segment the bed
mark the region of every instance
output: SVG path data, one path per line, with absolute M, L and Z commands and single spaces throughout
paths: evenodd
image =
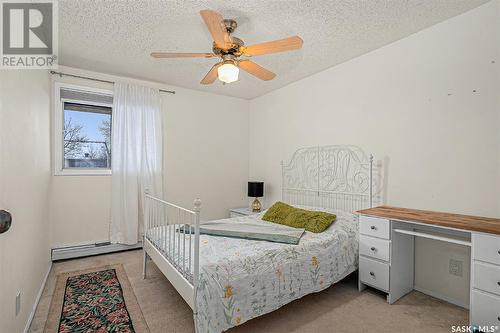
M 356 270 L 358 265 L 358 236 L 357 217 L 352 213 L 356 210 L 372 206 L 376 198 L 373 165 L 373 158 L 354 146 L 325 146 L 299 149 L 295 152 L 289 163 L 282 163 L 282 201 L 303 208 L 329 211 L 337 214 L 337 221 L 321 234 L 305 232 L 297 245 L 258 240 L 200 234 L 200 217 L 201 201 L 195 199 L 194 210 L 189 210 L 164 201 L 149 194 L 145 194 L 144 255 L 143 277 L 146 277 L 146 264 L 149 256 L 193 310 L 196 332 L 221 332 L 276 309 L 298 298 L 325 289 Z M 263 214 L 225 219 L 218 222 L 235 224 L 270 224 L 262 220 Z

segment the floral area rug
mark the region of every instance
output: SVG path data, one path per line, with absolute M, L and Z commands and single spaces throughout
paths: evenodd
M 104 333 L 108 332 L 127 333 L 150 333 L 127 277 L 125 271 L 121 265 L 115 265 L 84 271 L 65 273 L 58 275 L 49 315 L 44 332 L 49 333 Z

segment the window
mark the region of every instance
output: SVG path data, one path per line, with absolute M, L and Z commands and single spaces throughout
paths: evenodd
M 111 174 L 111 166 L 112 95 L 110 91 L 75 86 L 56 83 L 55 95 L 55 133 L 54 137 L 55 163 L 55 175 L 90 175 Z
M 111 166 L 111 148 L 110 144 L 111 126 L 111 107 L 95 106 L 93 105 L 64 102 L 63 144 L 64 150 L 64 168 L 102 168 L 109 169 Z

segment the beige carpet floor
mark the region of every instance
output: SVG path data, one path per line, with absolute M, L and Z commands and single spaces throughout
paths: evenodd
M 318 333 L 325 332 L 381 332 L 385 333 L 396 332 L 451 332 L 451 325 L 467 325 L 468 311 L 418 292 L 412 292 L 391 306 L 386 303 L 384 294 L 368 289 L 359 294 L 355 277 L 351 276 L 337 284 L 319 293 L 306 296 L 264 316 L 252 320 L 228 331 L 232 333 L 255 332 L 277 333 L 310 332 Z M 30 329 L 31 333 L 42 333 L 47 317 L 57 274 L 61 272 L 66 272 L 113 264 L 123 264 L 151 333 L 194 332 L 191 309 L 151 261 L 148 268 L 148 278 L 144 281 L 141 276 L 142 268 L 142 250 L 131 251 L 59 262 L 54 264 Z

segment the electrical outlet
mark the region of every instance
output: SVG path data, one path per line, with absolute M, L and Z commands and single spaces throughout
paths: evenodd
M 15 305 L 15 315 L 17 316 L 19 313 L 21 309 L 21 292 L 18 292 L 16 296 Z
M 464 276 L 463 275 L 463 261 L 452 259 L 450 259 L 449 264 L 449 274 L 452 275 L 460 277 Z

